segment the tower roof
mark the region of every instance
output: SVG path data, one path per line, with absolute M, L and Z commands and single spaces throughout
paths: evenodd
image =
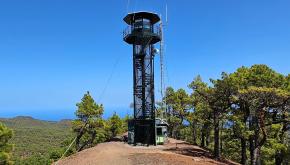
M 160 21 L 160 16 L 159 18 L 158 14 L 150 12 L 143 11 L 139 11 L 141 12 L 130 13 L 126 16 L 125 16 L 123 20 L 128 24 L 131 25 L 134 20 L 142 18 L 148 19 L 150 20 L 152 24 L 154 24 Z

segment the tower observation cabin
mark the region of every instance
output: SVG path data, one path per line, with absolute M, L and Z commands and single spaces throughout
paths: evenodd
M 123 40 L 129 44 L 133 45 L 133 89 L 134 117 L 129 123 L 128 142 L 136 145 L 138 143 L 150 145 L 156 145 L 155 112 L 154 83 L 154 57 L 156 50 L 153 45 L 161 41 L 160 28 L 159 24 L 160 18 L 157 14 L 149 12 L 138 12 L 134 13 L 130 13 L 123 19 L 129 26 L 124 30 L 123 35 Z

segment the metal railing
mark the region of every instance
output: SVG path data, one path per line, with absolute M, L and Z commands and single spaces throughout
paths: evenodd
M 132 26 L 127 26 L 123 31 L 123 38 L 127 37 L 129 35 L 138 30 L 138 31 L 143 32 L 148 32 L 148 29 L 143 27 L 141 31 L 140 29 L 142 28 L 135 28 Z M 160 36 L 161 38 L 161 30 L 159 25 L 157 24 L 155 25 L 153 25 L 153 31 L 150 32 Z

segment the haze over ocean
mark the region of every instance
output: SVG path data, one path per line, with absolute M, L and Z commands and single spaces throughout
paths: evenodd
M 32 117 L 36 119 L 51 121 L 59 121 L 63 119 L 74 119 L 75 117 L 75 113 L 74 115 L 75 110 L 67 110 L 69 109 L 62 110 L 64 109 L 56 110 L 57 109 L 49 110 L 43 110 L 45 109 L 37 110 L 28 110 L 20 109 L 22 110 L 4 111 L 0 111 L 0 118 L 11 118 L 19 116 L 28 116 Z M 119 113 L 117 114 L 121 117 L 123 117 L 128 114 L 129 115 L 131 115 L 133 111 L 132 109 L 126 108 L 116 107 L 118 108 L 106 108 L 103 115 L 103 118 L 106 119 L 113 115 L 114 112 Z

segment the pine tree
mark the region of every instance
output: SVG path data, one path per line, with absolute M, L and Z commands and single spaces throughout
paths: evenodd
M 112 138 L 116 136 L 123 131 L 122 128 L 123 124 L 121 119 L 116 113 L 115 111 L 113 115 L 111 116 L 113 117 L 110 117 L 108 121 L 109 125 L 110 135 L 111 133 L 111 138 Z
M 12 164 L 11 157 L 11 153 L 13 149 L 13 145 L 9 143 L 9 140 L 12 138 L 13 134 L 12 130 L 6 127 L 4 124 L 0 123 L 0 164 L 3 165 L 7 165 Z
M 95 142 L 95 140 L 99 140 L 104 138 L 103 124 L 103 118 L 102 120 L 103 110 L 103 105 L 98 105 L 91 96 L 89 92 L 87 92 L 83 97 L 80 103 L 77 103 L 78 110 L 75 113 L 77 117 L 78 118 L 73 121 L 73 131 L 77 134 L 76 141 L 76 150 L 79 151 L 83 150 L 85 147 L 92 146 Z

